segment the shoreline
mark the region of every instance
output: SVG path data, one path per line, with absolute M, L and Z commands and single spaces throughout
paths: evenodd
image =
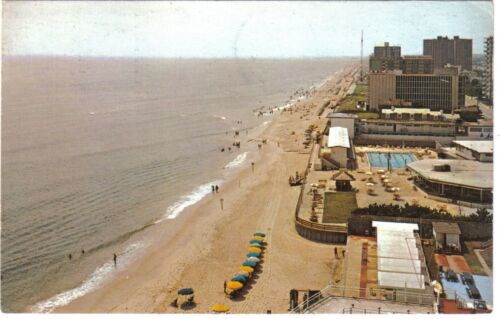
M 209 312 L 210 303 L 200 302 L 200 292 L 211 290 L 218 290 L 222 293 L 222 283 L 232 275 L 231 271 L 220 273 L 225 268 L 222 264 L 232 265 L 231 269 L 237 269 L 238 261 L 230 262 L 233 257 L 243 258 L 246 247 L 246 239 L 252 234 L 239 231 L 235 234 L 227 234 L 227 225 L 239 225 L 238 229 L 269 232 L 268 241 L 271 250 L 272 230 L 278 216 L 285 218 L 285 225 L 293 226 L 293 209 L 286 209 L 287 206 L 294 207 L 299 190 L 288 187 L 288 176 L 305 167 L 308 157 L 299 151 L 303 148 L 299 141 L 298 146 L 290 140 L 287 129 L 292 127 L 298 132 L 297 126 L 307 126 L 310 122 L 298 117 L 299 108 L 312 104 L 307 113 L 312 117 L 316 117 L 314 111 L 321 107 L 320 103 L 313 103 L 324 98 L 317 92 L 326 91 L 327 85 L 336 86 L 339 79 L 343 78 L 355 68 L 349 63 L 343 69 L 325 79 L 322 87 L 316 87 L 314 94 L 295 103 L 289 108 L 275 114 L 251 140 L 267 137 L 268 143 L 254 153 L 259 157 L 255 161 L 249 152 L 239 167 L 222 170 L 224 182 L 219 194 L 208 194 L 191 206 L 184 208 L 174 221 L 169 219 L 167 227 L 157 227 L 152 232 L 161 238 L 150 245 L 125 269 L 121 269 L 100 287 L 72 301 L 66 305 L 56 308 L 54 312 L 172 312 L 183 311 L 169 306 L 175 295 L 176 289 L 182 286 L 192 286 L 195 290 L 196 298 L 199 305 L 192 312 Z M 196 273 L 200 262 L 212 265 L 215 261 L 216 272 L 209 269 L 211 274 L 219 274 L 215 280 L 220 281 L 220 289 L 214 288 L 211 282 L 205 279 L 202 287 L 198 287 L 200 283 L 192 281 L 193 276 L 200 278 L 208 274 Z M 274 205 L 266 205 L 265 201 L 255 201 L 256 194 L 264 192 L 262 196 L 274 201 Z M 236 312 L 259 311 L 252 306 L 248 309 L 239 307 L 245 301 L 234 304 Z M 301 240 L 300 236 L 287 228 L 285 235 Z M 223 295 L 215 294 L 214 301 L 229 303 Z M 302 242 L 302 245 L 323 247 L 323 244 Z M 247 152 L 241 150 L 228 165 Z M 249 157 L 255 162 L 255 174 L 251 170 Z M 267 210 L 276 211 L 269 216 L 257 210 Z M 224 198 L 224 210 L 220 209 L 219 198 Z M 213 252 L 221 246 L 225 248 L 223 252 Z M 268 261 L 267 257 L 263 266 L 265 272 Z M 234 254 L 227 256 L 227 252 L 233 250 Z M 299 132 L 296 136 L 300 141 L 302 137 Z M 219 258 L 213 258 L 219 253 L 223 255 Z M 286 300 L 287 294 L 280 293 Z M 247 216 L 241 216 L 243 210 Z M 311 255 L 319 252 L 310 251 Z M 289 203 L 284 205 L 282 199 Z M 283 160 L 290 162 L 284 165 Z M 218 244 L 222 239 L 223 245 Z M 252 294 L 253 287 L 248 293 Z M 244 220 L 246 225 L 241 224 Z

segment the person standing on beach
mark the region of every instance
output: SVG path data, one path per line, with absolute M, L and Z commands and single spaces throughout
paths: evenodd
M 227 283 L 226 279 L 224 282 L 224 293 L 226 293 Z
M 117 256 L 115 252 L 113 255 L 113 259 L 115 268 L 117 267 Z
M 215 191 L 215 185 L 211 185 L 212 191 L 213 194 Z
M 219 190 L 219 186 L 217 185 L 215 185 L 215 191 L 217 194 Z
M 69 260 L 72 260 L 72 254 L 69 254 L 68 256 Z

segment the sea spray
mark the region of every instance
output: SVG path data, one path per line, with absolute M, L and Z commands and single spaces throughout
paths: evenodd
M 246 159 L 248 154 L 248 152 L 243 152 L 245 153 L 240 154 L 233 160 L 227 164 L 224 168 L 225 169 L 233 168 L 238 166 L 242 164 Z
M 114 261 L 109 261 L 96 269 L 93 273 L 90 274 L 80 286 L 56 295 L 47 300 L 38 303 L 32 307 L 32 311 L 38 313 L 48 313 L 59 307 L 66 305 L 75 300 L 99 288 L 111 275 L 115 271 Z M 137 242 L 129 245 L 121 255 L 120 258 L 120 265 L 127 265 L 131 260 L 132 254 L 145 245 L 141 242 Z

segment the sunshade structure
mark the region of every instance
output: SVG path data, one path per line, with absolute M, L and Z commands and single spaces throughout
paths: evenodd
M 245 261 L 242 265 L 242 266 L 255 268 L 257 264 L 256 262 L 250 261 Z
M 254 236 L 265 237 L 265 234 L 261 232 L 258 232 L 254 233 Z
M 374 184 L 372 183 L 366 183 L 366 186 L 369 187 L 374 187 Z
M 246 259 L 248 260 L 246 261 L 257 262 L 257 263 L 260 262 L 260 259 L 256 257 L 250 257 Z
M 181 295 L 192 295 L 194 292 L 192 288 L 183 288 L 179 290 L 178 289 L 178 294 Z
M 244 271 L 248 273 L 253 273 L 254 269 L 251 267 L 244 266 L 240 266 L 239 269 L 240 270 Z
M 260 255 L 260 253 L 258 252 L 250 252 L 245 256 L 250 257 L 259 257 Z
M 256 247 L 260 248 L 263 246 L 261 244 L 257 243 L 254 243 L 250 244 L 250 247 Z
M 217 304 L 212 307 L 212 311 L 219 313 L 224 313 L 229 311 L 230 309 L 227 305 L 221 304 Z
M 260 248 L 256 247 L 249 247 L 248 250 L 250 252 L 256 252 L 261 253 L 262 250 Z
M 240 275 L 240 274 L 236 276 L 231 279 L 231 281 L 235 281 L 240 282 L 244 284 L 249 279 L 243 275 Z
M 227 288 L 233 290 L 238 290 L 242 288 L 243 286 L 244 285 L 240 282 L 236 281 L 231 281 L 227 283 Z
M 238 275 L 243 275 L 241 276 L 249 277 L 250 274 L 248 272 L 241 270 L 238 272 Z
M 253 239 L 258 240 L 259 240 L 263 241 L 264 239 L 264 237 L 258 236 L 254 236 Z
M 255 243 L 259 244 L 262 243 L 262 240 L 257 239 L 253 239 L 248 242 L 251 244 L 255 244 Z

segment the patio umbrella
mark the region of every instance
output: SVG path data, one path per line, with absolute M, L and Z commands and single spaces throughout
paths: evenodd
M 246 259 L 248 260 L 246 261 L 259 262 L 260 262 L 260 259 L 256 257 L 250 257 Z
M 250 261 L 246 261 L 241 265 L 243 266 L 252 267 L 252 268 L 256 267 L 257 263 L 255 262 Z
M 217 304 L 212 307 L 212 311 L 219 313 L 224 313 L 229 311 L 230 309 L 227 305 L 221 304 Z
M 253 239 L 249 241 L 250 244 L 254 244 L 255 243 L 259 244 L 263 241 L 258 239 L 257 239 Z
M 237 290 L 242 288 L 243 286 L 244 285 L 240 282 L 236 281 L 231 281 L 227 283 L 227 288 L 231 289 L 232 290 Z
M 366 183 L 366 186 L 368 187 L 372 187 L 375 185 L 372 183 Z
M 390 179 L 384 179 L 383 182 L 388 183 L 390 182 Z
M 244 266 L 240 266 L 239 269 L 240 270 L 244 271 L 248 273 L 253 273 L 254 269 L 250 267 Z
M 261 253 L 262 250 L 260 248 L 256 247 L 249 247 L 248 250 L 250 252 L 256 252 Z
M 261 244 L 257 243 L 254 243 L 250 244 L 250 247 L 256 247 L 260 248 L 263 246 Z
M 248 272 L 241 270 L 237 273 L 237 275 L 241 275 L 247 277 L 249 277 L 250 274 Z
M 194 292 L 192 288 L 183 288 L 179 290 L 178 289 L 178 294 L 181 295 L 192 295 Z
M 250 257 L 259 257 L 260 255 L 260 253 L 258 252 L 250 252 L 245 256 Z
M 261 232 L 258 232 L 254 233 L 254 236 L 265 237 L 265 234 Z
M 249 279 L 243 275 L 238 275 L 234 277 L 231 280 L 231 281 L 235 281 L 240 282 L 244 284 Z
M 373 173 L 371 172 L 365 172 L 366 175 L 373 175 Z

